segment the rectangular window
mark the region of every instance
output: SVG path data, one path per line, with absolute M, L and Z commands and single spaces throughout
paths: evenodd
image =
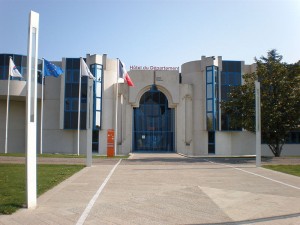
M 98 130 L 94 130 L 93 132 L 92 143 L 92 151 L 94 152 L 98 152 L 99 142 L 99 132 Z
M 215 132 L 208 132 L 208 153 L 211 154 L 215 154 Z
M 286 144 L 300 144 L 300 131 L 291 131 L 289 134 L 289 135 L 286 141 Z
M 221 73 L 221 101 L 227 101 L 229 96 L 230 91 L 233 87 L 242 85 L 241 84 L 242 76 L 241 72 L 242 70 L 242 66 L 241 61 L 222 61 L 222 67 L 223 69 Z M 241 128 L 234 126 L 233 125 L 230 121 L 230 117 L 224 113 L 222 113 L 221 122 L 221 129 L 224 130 L 241 130 Z
M 5 73 L 4 72 L 4 68 L 6 67 L 2 66 L 1 65 L 3 64 L 0 64 L 0 80 L 3 80 L 4 79 L 4 75 Z
M 102 119 L 102 92 L 103 70 L 103 66 L 99 64 L 94 64 L 92 65 L 91 66 L 91 71 L 95 77 L 96 78 L 94 82 L 94 91 L 93 96 L 94 100 L 93 115 L 93 128 L 94 130 L 98 130 L 101 129 Z
M 218 110 L 218 97 L 219 93 L 218 82 L 219 78 L 218 71 L 218 67 L 214 66 L 210 66 L 206 67 L 206 103 L 207 123 L 207 130 L 218 130 Z
M 79 58 L 66 58 L 65 79 L 65 105 L 64 109 L 65 113 L 64 124 L 64 129 L 78 129 L 78 106 L 79 92 L 80 60 Z M 80 129 L 86 129 L 86 122 L 87 100 L 87 82 L 81 82 L 81 89 L 80 124 Z M 82 81 L 85 79 L 83 77 Z
M 213 100 L 209 99 L 208 101 L 207 99 L 207 112 L 212 112 L 213 110 Z
M 25 81 L 27 78 L 27 57 L 25 56 L 13 54 L 0 54 L 0 80 L 7 80 L 8 78 L 9 64 L 9 60 L 11 56 L 18 70 L 21 74 L 23 77 L 24 78 L 15 77 L 11 77 L 11 80 L 20 80 Z M 38 72 L 37 70 L 38 76 L 37 80 L 40 84 L 41 81 L 41 77 L 40 75 L 41 69 L 41 60 L 38 60 Z
M 101 111 L 101 98 L 96 98 L 96 111 Z
M 211 113 L 207 113 L 207 130 L 213 130 L 213 114 Z
M 213 72 L 211 71 L 207 71 L 207 83 L 213 83 Z
M 208 153 L 211 154 L 215 154 L 215 131 L 219 129 L 219 74 L 218 67 L 214 66 L 210 66 L 206 67 L 206 122 L 208 134 Z M 222 82 L 225 82 L 224 78 Z
M 213 84 L 207 84 L 206 89 L 206 94 L 207 92 L 206 97 L 206 98 L 210 99 L 213 98 Z

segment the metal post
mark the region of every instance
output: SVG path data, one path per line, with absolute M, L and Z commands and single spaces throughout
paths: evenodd
M 27 208 L 35 208 L 37 204 L 37 194 L 36 157 L 37 148 L 36 144 L 37 136 L 37 123 L 36 119 L 37 111 L 37 66 L 38 54 L 39 20 L 39 14 L 32 11 L 30 12 L 29 21 L 28 48 L 27 63 L 27 87 L 26 110 L 26 182 L 27 204 Z
M 117 153 L 117 147 L 118 141 L 117 143 L 118 137 L 118 89 L 119 73 L 119 67 L 120 69 L 119 63 L 120 63 L 118 58 L 117 61 L 117 81 L 116 86 L 117 84 L 116 89 L 115 110 L 115 130 L 114 135 L 115 133 L 114 140 L 114 154 L 116 157 Z
M 81 62 L 82 58 L 80 58 L 80 66 L 79 81 L 79 91 L 78 106 L 78 123 L 77 138 L 77 155 L 79 155 L 80 141 L 80 118 L 81 102 L 81 69 L 82 71 L 81 66 Z
M 6 116 L 6 126 L 5 141 L 5 154 L 9 153 L 8 152 L 8 147 L 7 149 L 8 143 L 8 128 L 9 112 L 9 107 L 10 95 L 9 91 L 10 93 L 10 77 L 11 77 L 9 73 L 8 75 L 8 81 L 7 96 L 7 101 Z
M 40 135 L 40 154 L 44 153 L 43 152 L 43 113 L 44 109 L 43 111 L 44 106 L 43 108 L 44 94 L 44 57 L 42 60 L 42 74 L 41 72 L 42 78 L 42 89 L 41 106 L 41 114 Z
M 260 167 L 261 165 L 261 111 L 260 92 L 260 82 L 256 81 L 255 82 L 255 100 L 256 122 L 256 167 Z
M 88 91 L 88 96 L 87 113 L 87 118 L 88 116 L 87 123 L 87 133 L 86 137 L 87 139 L 86 156 L 86 165 L 87 167 L 91 167 L 92 165 L 92 144 L 90 144 L 92 141 L 92 115 L 93 111 L 90 109 L 93 107 L 92 96 L 92 86 L 89 86 Z M 88 81 L 88 86 L 90 82 L 91 81 Z

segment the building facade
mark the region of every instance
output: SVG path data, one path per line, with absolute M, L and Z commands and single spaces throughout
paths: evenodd
M 226 99 L 231 86 L 242 85 L 242 74 L 254 72 L 256 68 L 255 64 L 247 65 L 242 61 L 232 61 L 224 60 L 220 57 L 208 57 L 202 56 L 200 60 L 184 63 L 179 73 L 179 68 L 169 67 L 144 67 L 132 66 L 129 74 L 136 87 L 128 87 L 126 83 L 120 83 L 117 76 L 118 72 L 118 59 L 108 59 L 106 55 L 86 55 L 85 61 L 95 77 L 95 81 L 82 76 L 81 89 L 80 132 L 80 154 L 85 154 L 88 148 L 96 154 L 107 155 L 107 134 L 109 130 L 117 128 L 116 136 L 117 154 L 124 155 L 134 152 L 175 152 L 193 156 L 218 155 L 222 156 L 241 155 L 255 155 L 255 135 L 231 124 L 230 117 L 221 110 L 219 102 Z M 64 74 L 57 78 L 47 76 L 44 81 L 43 146 L 43 153 L 58 153 L 77 154 L 77 141 L 80 58 L 62 58 L 62 60 L 53 63 L 63 68 Z M 10 100 L 8 138 L 8 153 L 25 151 L 26 85 L 26 56 L 10 54 L 0 54 L 0 152 L 4 152 L 8 66 L 9 55 L 13 57 L 14 62 L 24 78 L 12 78 L 10 85 Z M 292 132 L 282 151 L 282 155 L 300 155 L 300 132 Z M 38 142 L 36 146 L 40 146 L 41 110 L 41 77 L 42 64 L 39 60 L 38 97 Z M 264 143 L 262 149 L 262 155 L 273 155 Z

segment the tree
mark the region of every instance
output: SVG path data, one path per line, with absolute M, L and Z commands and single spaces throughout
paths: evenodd
M 221 102 L 221 108 L 230 116 L 232 123 L 245 129 L 254 132 L 255 130 L 255 95 L 254 90 L 255 84 L 255 80 L 259 80 L 261 87 L 261 125 L 262 139 L 269 147 L 275 157 L 279 157 L 283 146 L 290 131 L 297 128 L 300 128 L 300 62 L 293 64 L 282 63 L 282 57 L 275 49 L 268 51 L 267 57 L 262 56 L 260 59 L 254 58 L 257 66 L 256 72 L 243 75 L 244 83 L 240 86 L 232 88 L 227 101 Z

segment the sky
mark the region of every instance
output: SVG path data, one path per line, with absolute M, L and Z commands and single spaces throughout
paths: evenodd
M 203 56 L 222 56 L 222 60 L 241 60 L 248 64 L 254 63 L 254 57 L 266 56 L 268 50 L 275 49 L 283 56 L 283 62 L 294 63 L 300 60 L 300 0 L 0 0 L 0 53 L 10 53 L 27 55 L 28 25 L 29 12 L 32 10 L 40 14 L 38 57 L 53 61 L 59 61 L 63 57 L 84 57 L 88 54 L 107 54 L 109 58 L 119 58 L 126 64 L 128 71 L 130 66 L 180 66 L 186 62 L 198 60 Z

